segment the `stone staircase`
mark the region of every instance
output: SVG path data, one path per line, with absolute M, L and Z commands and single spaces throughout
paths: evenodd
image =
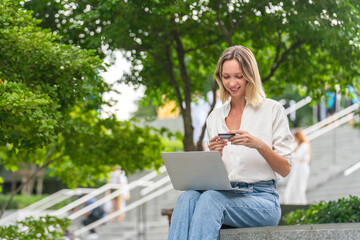
M 120 223 L 116 222 L 109 222 L 96 228 L 97 238 L 92 238 L 91 234 L 87 233 L 78 237 L 82 240 L 92 239 L 111 240 L 163 240 L 167 239 L 169 225 L 167 216 L 161 216 L 161 209 L 168 208 L 173 208 L 178 197 L 181 193 L 180 191 L 170 190 L 170 191 L 150 201 L 138 208 L 131 210 L 125 214 L 124 220 Z M 140 193 L 141 189 L 137 188 L 131 191 L 131 199 L 126 203 L 128 205 L 141 198 Z M 151 172 L 145 171 L 128 177 L 130 182 L 134 181 Z M 81 227 L 80 220 L 70 226 L 70 230 L 73 231 Z M 152 180 L 155 182 L 163 177 L 167 175 L 167 173 L 162 173 Z
M 309 203 L 317 203 L 322 200 L 334 200 L 351 195 L 360 195 L 360 170 L 356 171 L 348 176 L 343 175 L 344 170 L 360 161 L 360 130 L 344 125 L 327 133 L 311 142 L 313 154 L 313 158 L 311 164 L 311 172 L 308 187 L 308 199 Z M 177 198 L 181 192 L 172 190 L 146 203 L 140 208 L 132 210 L 126 214 L 124 221 L 121 223 L 108 223 L 97 228 L 97 232 L 100 240 L 137 240 L 141 239 L 154 240 L 162 240 L 167 238 L 168 228 L 168 223 L 167 216 L 161 216 L 161 209 L 174 207 Z M 287 179 L 286 178 L 278 183 L 280 198 L 280 203 L 282 200 L 281 196 L 286 185 Z M 131 194 L 131 199 L 128 204 L 140 198 L 140 189 L 135 189 Z M 129 182 L 136 180 L 149 172 L 143 172 L 129 177 Z M 156 177 L 155 181 L 165 176 L 166 172 Z M 88 235 L 84 235 L 80 239 L 87 239 Z M 237 239 L 229 237 L 229 239 Z
M 323 200 L 335 200 L 339 198 L 349 196 L 349 193 L 360 195 L 360 179 L 355 177 L 359 174 L 360 170 L 356 171 L 348 176 L 344 176 L 344 171 L 360 161 L 360 130 L 347 125 L 343 125 L 311 141 L 312 153 L 312 159 L 310 167 L 310 177 L 308 183 L 307 197 L 310 204 L 317 203 Z M 287 181 L 287 177 L 279 182 L 278 186 L 280 195 L 280 202 L 282 202 L 282 194 L 285 188 Z M 330 189 L 335 189 L 336 185 L 338 189 L 336 192 Z M 348 182 L 348 184 L 342 185 L 344 182 Z

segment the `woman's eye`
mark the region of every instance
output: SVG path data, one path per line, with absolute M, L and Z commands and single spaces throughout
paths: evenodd
M 223 79 L 230 79 L 230 76 L 223 76 Z M 242 76 L 236 76 L 237 79 L 241 79 L 244 77 Z

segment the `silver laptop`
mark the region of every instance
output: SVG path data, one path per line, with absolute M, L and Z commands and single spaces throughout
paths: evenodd
M 247 190 L 235 188 L 232 187 L 228 178 L 228 174 L 222 160 L 219 152 L 215 151 L 208 152 L 198 151 L 192 151 L 188 152 L 165 152 L 161 153 L 164 163 L 173 186 L 175 190 L 224 190 L 247 191 L 251 192 L 251 190 Z

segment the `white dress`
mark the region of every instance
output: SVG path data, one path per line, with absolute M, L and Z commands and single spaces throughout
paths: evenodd
M 310 149 L 308 143 L 301 143 L 293 155 L 293 160 L 291 170 L 286 188 L 284 194 L 284 204 L 307 204 L 306 192 L 308 180 L 310 173 L 310 164 L 309 166 L 310 158 Z

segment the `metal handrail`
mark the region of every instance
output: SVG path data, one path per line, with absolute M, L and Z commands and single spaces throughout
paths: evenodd
M 334 114 L 315 124 L 303 130 L 304 135 L 308 135 L 324 126 L 329 124 L 346 115 L 349 114 L 359 108 L 359 103 L 356 103 Z
M 15 212 L 0 219 L 0 225 L 8 225 L 15 221 L 16 220 L 18 220 L 19 216 L 24 217 L 29 215 L 36 216 L 42 215 L 43 211 L 51 207 L 64 200 L 69 198 L 76 194 L 78 191 L 82 191 L 86 193 L 90 190 L 87 188 L 82 188 L 80 189 L 71 190 L 69 189 L 63 189 L 48 196 L 26 207 Z M 61 201 L 58 200 L 61 199 Z
M 359 162 L 355 164 L 349 168 L 344 171 L 344 176 L 347 176 L 358 170 L 360 167 L 360 162 Z
M 97 227 L 106 222 L 137 207 L 161 195 L 171 190 L 173 190 L 173 188 L 171 184 L 168 185 L 142 198 L 137 201 L 130 204 L 124 208 L 119 210 L 104 217 L 98 220 L 75 231 L 73 235 L 78 236 L 92 229 Z
M 122 193 L 122 184 L 112 184 L 110 183 L 105 185 L 98 189 L 96 189 L 92 192 L 82 197 L 53 213 L 52 215 L 59 216 L 59 215 L 66 216 L 66 214 L 69 210 L 73 209 L 78 206 L 83 204 L 89 200 L 111 189 L 118 189 L 118 190 L 102 198 L 74 213 L 69 214 L 68 217 L 73 220 L 103 204 L 110 200 L 115 198 Z M 154 171 L 141 178 L 128 184 L 127 187 L 129 191 L 137 187 L 142 186 L 148 186 L 153 183 L 151 179 L 157 176 L 157 172 Z M 163 165 L 159 170 L 160 173 L 162 173 L 166 170 Z
M 285 109 L 285 112 L 287 115 L 293 112 L 302 107 L 311 102 L 312 98 L 308 96 L 308 97 L 305 98 L 297 102 L 289 107 Z
M 97 189 L 87 188 L 78 188 L 73 190 L 67 189 L 63 189 L 53 194 L 11 214 L 0 219 L 0 225 L 6 225 L 10 224 L 14 221 L 19 219 L 19 215 L 23 217 L 30 215 L 35 216 L 45 215 L 45 210 L 55 205 L 60 202 L 65 200 L 75 195 L 87 194 L 82 197 L 74 201 L 60 209 L 49 213 L 50 215 L 57 216 L 68 217 L 73 220 L 79 217 L 85 213 L 92 210 L 110 200 L 120 195 L 122 192 L 121 186 L 118 184 L 107 184 Z M 141 186 L 150 186 L 154 183 L 150 180 L 158 175 L 158 173 L 162 173 L 166 171 L 165 167 L 163 166 L 157 171 L 153 171 L 141 178 L 128 184 L 129 191 L 134 188 Z M 92 198 L 97 196 L 111 189 L 119 189 L 112 193 L 83 208 L 76 212 L 72 213 L 69 211 L 83 204 Z M 116 217 L 121 214 L 120 212 Z
M 67 212 L 83 204 L 90 199 L 113 188 L 118 188 L 118 184 L 107 184 L 97 189 L 89 188 L 77 188 L 73 190 L 67 189 L 63 189 L 45 198 L 40 200 L 35 203 L 30 205 L 11 214 L 0 219 L 0 225 L 7 225 L 11 223 L 19 218 L 19 216 L 24 216 L 28 215 L 37 216 L 44 214 L 44 211 L 60 202 L 65 200 L 75 195 L 79 195 L 86 194 L 86 195 L 78 199 L 58 210 L 56 210 L 50 214 L 54 216 L 59 216 L 66 217 L 70 214 L 73 217 L 78 216 Z M 129 190 L 139 186 L 148 186 L 153 185 L 151 179 L 157 176 L 158 172 L 154 171 L 133 182 L 128 185 Z M 90 211 L 98 206 L 91 203 L 86 209 Z M 166 169 L 163 165 L 158 171 L 159 173 L 163 173 Z M 115 197 L 121 194 L 119 190 L 110 196 Z
M 153 191 L 163 185 L 170 182 L 170 178 L 167 174 L 166 176 L 162 178 L 156 182 L 152 185 L 140 191 L 141 196 L 143 196 Z
M 54 212 L 52 215 L 57 216 L 65 216 L 67 212 L 81 205 L 91 199 L 109 190 L 113 187 L 117 187 L 112 185 L 114 184 L 107 184 L 97 189 L 93 189 L 91 192 L 76 200 L 60 209 Z
M 53 213 L 53 215 L 57 216 L 61 215 L 66 217 L 66 212 L 74 208 L 83 204 L 92 198 L 97 196 L 111 189 L 117 189 L 122 186 L 118 184 L 109 184 L 111 183 L 105 185 L 82 197 Z M 89 211 L 90 211 L 110 200 L 120 195 L 122 191 L 118 190 L 109 195 L 102 198 L 80 210 L 75 213 L 70 214 L 71 218 L 74 219 Z M 152 172 L 135 181 L 129 183 L 127 187 L 129 191 L 137 187 L 142 186 L 149 186 L 154 182 L 150 181 L 150 180 L 157 176 L 157 171 L 152 171 Z M 158 171 L 162 173 L 166 170 L 163 165 Z
M 338 120 L 331 123 L 326 126 L 319 129 L 311 134 L 307 135 L 308 142 L 328 132 L 333 129 L 338 127 L 343 124 L 354 118 L 354 113 L 349 113 L 351 114 L 346 114 L 346 116 L 339 119 Z
M 58 196 L 69 195 L 69 190 L 67 189 L 62 189 L 34 203 L 24 208 L 25 209 L 35 209 L 44 205 L 44 204 L 48 204 L 49 202 L 53 202 Z
M 120 195 L 123 191 L 122 186 L 118 186 L 116 191 L 106 196 L 83 208 L 68 216 L 69 220 L 73 220 L 79 217 L 101 205 L 109 201 L 110 201 Z

